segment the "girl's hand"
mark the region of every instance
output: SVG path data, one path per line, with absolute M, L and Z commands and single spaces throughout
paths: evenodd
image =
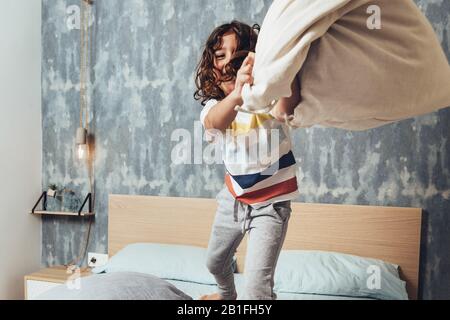
M 249 83 L 251 86 L 253 83 L 253 78 L 252 73 L 254 61 L 255 53 L 250 51 L 248 55 L 243 62 L 241 67 L 238 71 L 236 76 L 235 85 L 234 89 L 231 94 L 235 96 L 238 100 L 240 103 L 238 104 L 243 104 L 241 95 L 242 89 L 245 83 Z
M 274 107 L 270 112 L 273 117 L 279 121 L 286 123 L 289 123 L 294 117 L 294 112 L 295 108 L 299 105 L 301 101 L 300 86 L 300 81 L 299 72 L 294 79 L 291 85 L 291 91 L 292 93 L 290 97 L 281 97 L 278 101 Z
M 291 121 L 294 117 L 293 113 L 293 109 L 297 106 L 290 106 L 285 104 L 290 102 L 285 98 L 281 98 L 278 102 L 269 113 L 277 120 L 284 123 Z

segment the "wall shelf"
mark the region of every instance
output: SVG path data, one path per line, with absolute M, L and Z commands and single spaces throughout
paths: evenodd
M 63 216 L 61 215 L 68 216 L 80 216 L 78 217 L 87 216 L 94 216 L 95 214 L 92 210 L 92 194 L 88 193 L 83 203 L 77 212 L 54 211 L 50 211 L 46 210 L 47 206 L 47 192 L 43 192 L 31 211 L 30 213 L 36 215 L 48 215 Z M 43 200 L 42 206 L 42 210 L 36 210 L 37 205 Z M 87 202 L 88 204 L 88 212 L 84 212 L 82 211 Z
M 61 212 L 55 211 L 36 211 L 33 213 L 34 212 L 29 212 L 35 215 L 56 215 L 75 216 L 92 216 L 96 214 L 92 212 L 83 212 L 80 214 L 76 212 L 69 212 L 59 211 Z

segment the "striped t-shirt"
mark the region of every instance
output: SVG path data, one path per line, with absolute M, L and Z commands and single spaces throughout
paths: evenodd
M 299 195 L 296 176 L 296 162 L 291 149 L 291 139 L 289 129 L 285 124 L 278 121 L 270 114 L 253 114 L 242 112 L 238 112 L 236 117 L 229 127 L 226 133 L 221 135 L 222 147 L 222 157 L 226 168 L 225 183 L 231 193 L 238 200 L 257 208 L 272 203 L 294 199 Z M 203 125 L 206 115 L 213 106 L 219 102 L 215 99 L 209 99 L 201 112 L 200 119 Z M 206 130 L 207 137 L 217 139 L 219 130 Z

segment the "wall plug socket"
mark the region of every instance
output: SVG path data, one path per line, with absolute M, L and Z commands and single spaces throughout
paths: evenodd
M 99 267 L 105 265 L 108 261 L 108 254 L 95 253 L 89 252 L 88 255 L 88 266 L 91 267 Z

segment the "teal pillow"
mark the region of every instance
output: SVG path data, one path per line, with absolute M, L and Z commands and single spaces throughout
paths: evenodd
M 91 272 L 95 273 L 128 272 L 136 272 L 154 275 L 160 278 L 165 279 L 188 281 L 204 284 L 216 284 L 215 279 L 206 266 L 206 249 L 199 247 L 183 245 L 151 243 L 134 243 L 125 247 L 110 258 L 107 264 L 103 266 L 94 268 Z M 233 269 L 236 270 L 236 262 L 234 258 L 233 263 Z
M 334 252 L 302 250 L 281 250 L 275 273 L 274 290 L 279 292 L 333 295 L 356 297 L 366 297 L 378 299 L 397 300 L 407 300 L 406 283 L 399 278 L 398 266 L 381 260 Z

